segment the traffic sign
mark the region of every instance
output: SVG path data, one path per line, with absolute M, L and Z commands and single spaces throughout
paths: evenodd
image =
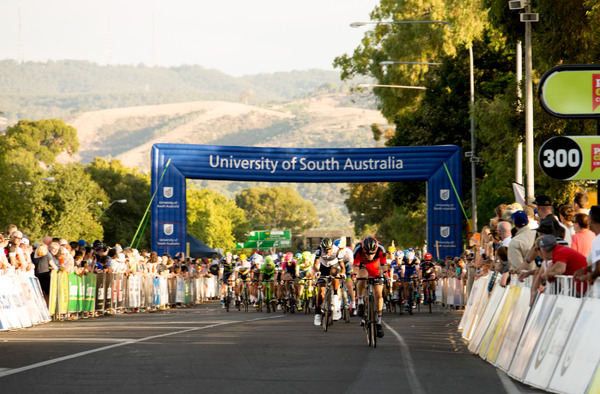
M 540 149 L 538 158 L 540 167 L 545 174 L 552 178 L 562 180 L 583 180 L 600 179 L 600 136 L 559 136 L 551 138 L 544 143 Z
M 283 240 L 272 240 L 250 241 L 236 244 L 236 249 L 255 249 L 260 250 L 272 248 L 284 248 L 291 247 L 291 240 L 281 239 Z
M 593 118 L 600 117 L 600 65 L 595 65 L 591 66 L 585 65 L 566 65 L 555 67 L 546 72 L 542 77 L 539 84 L 539 99 L 542 106 L 547 112 L 554 116 L 564 118 Z
M 249 233 L 248 238 L 250 241 L 269 240 L 291 240 L 291 231 L 287 230 L 271 230 L 269 231 L 253 231 Z

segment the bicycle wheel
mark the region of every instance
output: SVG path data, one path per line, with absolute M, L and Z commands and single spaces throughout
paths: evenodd
M 417 286 L 416 289 L 416 298 L 415 300 L 417 308 L 417 311 L 420 312 L 420 309 L 421 299 L 419 286 Z
M 431 288 L 428 288 L 427 291 L 427 301 L 429 309 L 429 313 L 432 313 L 432 308 L 433 300 Z
M 330 324 L 330 319 L 331 315 L 330 311 L 331 301 L 331 294 L 329 288 L 326 292 L 324 300 L 322 307 L 322 312 L 323 314 L 322 319 L 322 323 L 323 331 L 327 331 Z
M 242 295 L 243 298 L 242 299 L 244 307 L 244 311 L 247 312 L 248 312 L 249 308 L 249 304 L 248 293 L 246 285 L 244 285 Z
M 375 307 L 375 299 L 373 295 L 370 295 L 369 299 L 370 307 L 369 306 L 370 311 L 369 316 L 370 324 L 371 346 L 372 348 L 376 348 L 377 336 L 377 325 L 376 327 L 377 319 L 377 310 Z
M 414 298 L 413 300 L 414 292 L 413 287 L 411 286 L 409 286 L 408 291 L 408 311 L 411 316 L 413 313 L 413 306 Z
M 228 313 L 230 309 L 230 299 L 229 292 L 228 292 L 225 298 L 225 302 L 226 310 Z
M 363 317 L 362 318 L 363 327 L 365 331 L 367 338 L 367 344 L 370 348 L 372 346 L 371 327 L 368 317 L 370 314 L 369 302 L 366 302 L 364 305 Z

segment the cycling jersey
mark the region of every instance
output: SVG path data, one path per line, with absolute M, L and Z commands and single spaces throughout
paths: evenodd
M 387 261 L 386 262 L 385 250 L 381 244 L 378 244 L 378 248 L 375 255 L 371 261 L 367 260 L 361 242 L 356 247 L 354 251 L 354 256 L 353 265 L 362 268 L 366 268 L 368 272 L 369 277 L 375 277 L 379 276 L 380 270 L 381 267 L 386 265 Z
M 331 254 L 329 255 L 320 247 L 315 253 L 315 261 L 318 261 L 319 267 L 319 272 L 322 274 L 317 283 L 321 283 L 325 282 L 324 277 L 329 276 L 332 268 L 339 268 L 338 249 L 335 245 L 332 248 Z
M 292 260 L 293 261 L 288 262 L 284 262 L 282 266 L 282 271 L 290 275 L 294 278 L 296 277 L 297 267 L 297 262 Z
M 435 278 L 435 272 L 436 274 L 435 265 L 432 261 L 425 261 L 423 262 L 422 262 L 420 267 L 421 269 L 422 275 L 424 279 L 431 279 Z
M 394 275 L 398 276 L 399 278 L 403 277 L 403 269 L 402 262 L 401 260 L 393 259 L 390 265 L 392 271 Z
M 263 281 L 272 281 L 276 270 L 276 268 L 275 264 L 272 264 L 270 268 L 268 264 L 264 264 L 260 271 L 260 272 L 263 276 Z
M 343 262 L 345 266 L 346 276 L 349 277 L 352 273 L 352 267 L 354 259 L 354 255 L 352 251 L 349 247 L 345 247 L 338 252 L 338 259 Z

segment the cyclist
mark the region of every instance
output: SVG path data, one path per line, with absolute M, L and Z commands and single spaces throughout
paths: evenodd
M 354 314 L 356 308 L 355 301 L 355 296 L 353 283 L 352 278 L 353 273 L 352 269 L 354 258 L 353 252 L 351 248 L 347 247 L 346 242 L 346 238 L 342 237 L 334 242 L 334 245 L 339 248 L 338 256 L 339 260 L 344 263 L 345 271 L 345 283 L 348 295 L 350 306 L 350 310 L 351 314 Z
M 236 267 L 237 271 L 236 290 L 235 288 L 236 299 L 237 303 L 241 301 L 240 295 L 243 287 L 243 282 L 250 282 L 251 268 L 251 263 L 247 259 L 247 255 L 243 254 L 239 256 L 240 264 Z
M 225 297 L 227 293 L 229 285 L 229 281 L 235 279 L 235 266 L 232 260 L 232 256 L 231 252 L 227 252 L 225 256 L 222 260 L 220 269 L 221 283 L 222 284 L 221 291 L 221 300 L 222 308 L 225 308 Z
M 263 264 L 263 256 L 257 253 L 252 256 L 251 261 L 252 259 L 251 266 L 251 278 L 252 280 L 250 289 L 251 295 L 251 302 L 255 307 L 258 295 L 258 286 L 260 279 L 260 271 Z
M 315 254 L 314 270 L 319 272 L 320 276 L 317 282 L 318 291 L 317 296 L 317 303 L 315 310 L 314 324 L 317 326 L 321 325 L 322 319 L 322 312 L 321 308 L 324 298 L 326 285 L 325 276 L 337 276 L 340 272 L 344 272 L 343 263 L 340 263 L 337 256 L 338 248 L 333 245 L 333 241 L 329 238 L 324 238 L 321 243 Z M 339 283 L 337 279 L 332 280 L 332 287 L 335 295 L 339 287 Z
M 434 281 L 436 272 L 435 267 L 435 262 L 433 261 L 433 257 L 429 252 L 424 255 L 423 261 L 420 265 L 421 275 L 422 275 L 422 279 L 426 280 L 430 280 L 429 284 L 431 291 L 431 296 L 433 301 L 436 301 L 435 291 L 436 287 L 436 282 Z M 425 299 L 424 302 L 425 305 Z
M 291 295 L 292 290 L 298 300 L 300 296 L 296 293 L 297 287 L 293 284 L 295 283 L 288 280 L 296 280 L 299 275 L 299 268 L 296 260 L 294 260 L 294 256 L 291 252 L 287 252 L 283 259 L 282 270 L 283 274 L 282 277 L 284 281 L 285 293 L 286 299 L 290 299 L 292 294 Z
M 419 277 L 418 273 L 419 261 L 415 254 L 414 250 L 411 248 L 409 248 L 406 253 L 403 261 L 404 269 L 403 293 L 403 297 L 405 304 L 405 310 L 408 310 L 409 307 L 408 302 L 408 292 L 409 282 L 412 280 L 418 279 Z
M 400 298 L 400 283 L 401 283 L 400 279 L 404 277 L 404 265 L 403 267 L 404 252 L 401 250 L 397 250 L 394 255 L 394 259 L 392 261 L 390 265 L 394 281 L 393 288 L 394 293 L 393 294 L 393 298 L 396 303 Z
M 375 278 L 382 275 L 382 268 L 386 263 L 386 255 L 384 247 L 374 238 L 369 236 L 365 238 L 362 242 L 358 243 L 354 250 L 354 271 L 358 278 Z M 377 304 L 377 335 L 380 339 L 384 336 L 381 319 L 383 306 L 382 289 L 382 284 L 378 281 L 374 287 L 374 294 Z M 366 288 L 366 281 L 362 280 L 357 283 L 358 300 L 357 313 L 361 318 L 364 314 L 364 296 Z
M 301 299 L 303 292 L 305 284 L 308 286 L 309 296 L 310 298 L 312 295 L 312 268 L 314 261 L 314 255 L 308 251 L 305 251 L 297 261 L 298 271 L 298 304 L 297 308 L 300 312 L 302 309 L 302 301 Z
M 266 304 L 266 286 L 269 286 L 271 294 L 273 298 L 273 282 L 275 278 L 276 270 L 276 265 L 274 261 L 272 256 L 268 256 L 265 258 L 265 262 L 261 268 L 260 271 L 259 281 L 263 284 L 263 299 L 265 299 L 265 306 Z

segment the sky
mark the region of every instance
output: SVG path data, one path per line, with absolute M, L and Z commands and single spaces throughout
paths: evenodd
M 370 13 L 380 0 L 159 0 L 0 0 L 0 59 L 13 59 L 21 61 L 86 60 L 103 65 L 112 64 L 159 66 L 199 65 L 209 69 L 216 69 L 233 76 L 314 69 L 333 70 L 332 62 L 335 57 L 353 51 L 359 44 L 367 27 L 351 28 L 348 24 L 358 21 L 368 21 Z

